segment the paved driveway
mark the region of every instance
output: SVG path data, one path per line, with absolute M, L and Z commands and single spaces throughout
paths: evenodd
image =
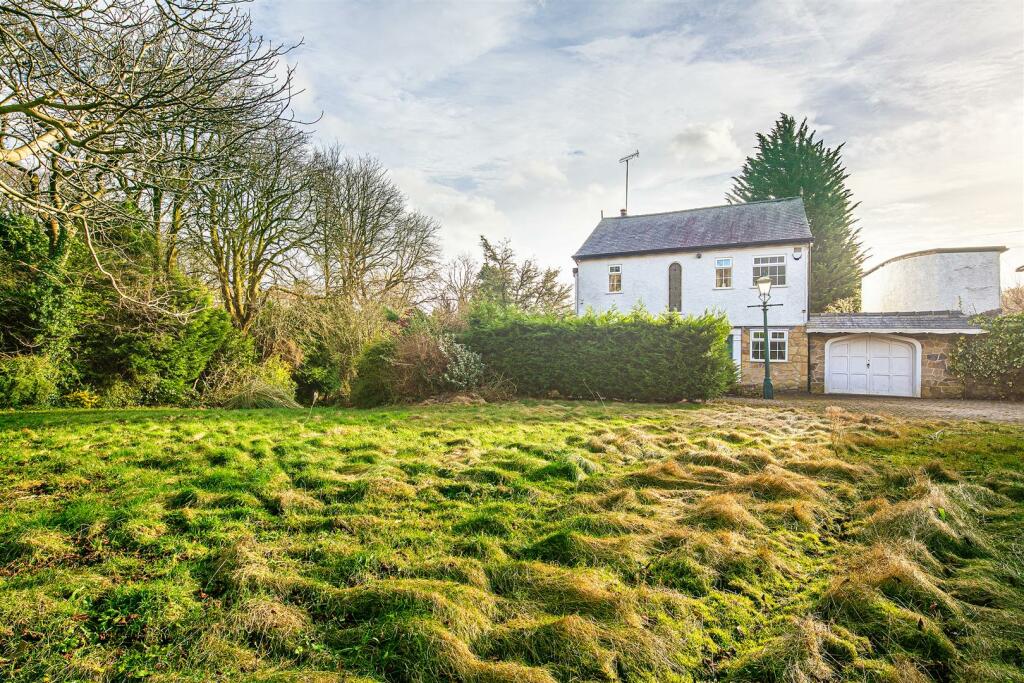
M 945 399 L 892 398 L 832 395 L 826 396 L 817 395 L 778 395 L 774 401 L 768 402 L 762 399 L 740 398 L 729 398 L 724 401 L 756 405 L 764 405 L 771 403 L 778 405 L 787 405 L 817 412 L 822 411 L 828 406 L 837 405 L 851 411 L 878 414 L 890 414 L 910 418 L 928 418 L 980 420 L 1024 424 L 1024 402 Z

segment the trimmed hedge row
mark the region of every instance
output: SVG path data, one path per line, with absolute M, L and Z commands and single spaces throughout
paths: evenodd
M 489 373 L 511 381 L 520 395 L 542 397 L 556 393 L 569 398 L 671 402 L 681 400 L 705 400 L 722 395 L 735 380 L 735 369 L 725 345 L 730 325 L 723 316 L 683 317 L 676 313 L 653 316 L 646 312 L 591 314 L 580 317 L 529 316 L 520 313 L 491 311 L 471 318 L 469 330 L 460 334 L 459 341 L 480 354 Z

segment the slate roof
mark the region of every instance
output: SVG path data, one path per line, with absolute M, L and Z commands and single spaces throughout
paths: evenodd
M 694 250 L 728 246 L 809 242 L 812 238 L 801 197 L 789 198 L 633 216 L 603 218 L 573 257 L 577 259 L 630 254 Z
M 958 311 L 923 311 L 918 312 L 846 313 L 833 313 L 811 314 L 806 325 L 806 332 L 823 332 L 879 330 L 910 332 L 917 331 L 938 333 L 963 330 L 981 330 L 980 326 L 972 322 L 969 317 Z

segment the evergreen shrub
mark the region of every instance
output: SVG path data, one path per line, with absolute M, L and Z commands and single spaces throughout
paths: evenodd
M 458 340 L 480 355 L 489 373 L 514 383 L 518 395 L 543 397 L 555 394 L 571 398 L 666 402 L 709 399 L 722 395 L 735 380 L 735 370 L 725 345 L 730 326 L 724 316 L 708 314 L 689 318 L 673 312 L 655 316 L 641 309 L 624 314 L 614 312 L 571 317 L 525 314 L 511 310 L 480 308 L 471 315 L 469 329 L 461 334 Z
M 975 319 L 987 333 L 960 337 L 951 357 L 951 371 L 959 378 L 965 382 L 969 395 L 975 396 L 1020 399 L 1024 398 L 1024 313 L 993 317 L 979 316 Z

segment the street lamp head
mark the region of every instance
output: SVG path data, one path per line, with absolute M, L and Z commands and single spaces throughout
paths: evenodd
M 762 276 L 756 280 L 756 284 L 760 297 L 763 301 L 767 301 L 770 296 L 770 292 L 772 287 L 772 282 L 770 276 Z

